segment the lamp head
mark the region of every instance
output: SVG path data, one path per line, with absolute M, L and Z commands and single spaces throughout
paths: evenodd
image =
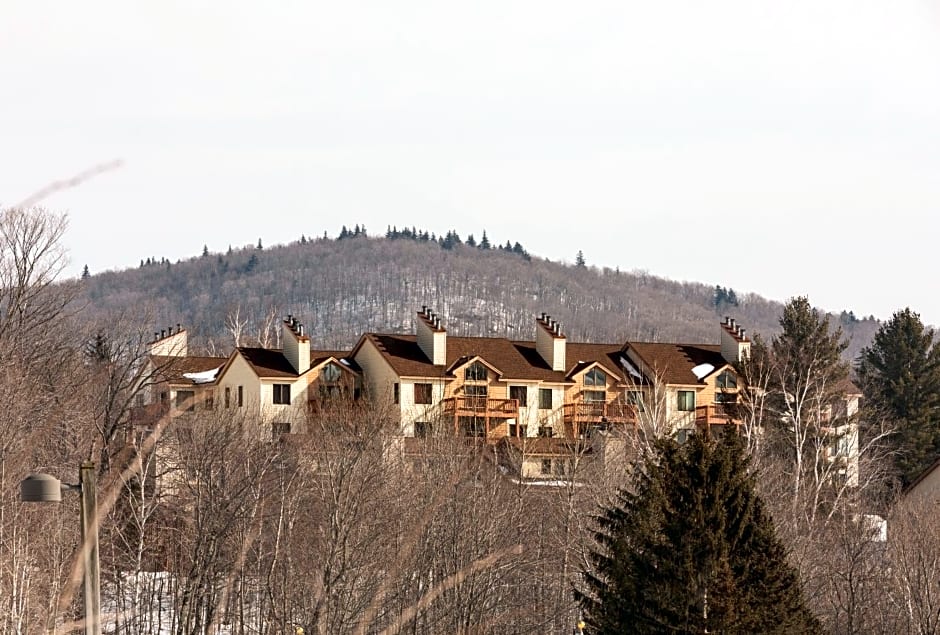
M 60 502 L 62 497 L 62 484 L 60 480 L 51 475 L 42 473 L 28 475 L 20 484 L 21 492 L 21 501 L 26 502 Z

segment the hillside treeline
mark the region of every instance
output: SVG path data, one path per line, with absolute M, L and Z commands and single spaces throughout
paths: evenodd
M 411 332 L 415 311 L 427 304 L 443 317 L 449 333 L 466 336 L 504 336 L 514 339 L 534 339 L 534 317 L 544 311 L 554 317 L 572 341 L 611 342 L 626 340 L 699 342 L 718 342 L 718 320 L 730 314 L 751 333 L 775 334 L 782 304 L 751 293 L 737 293 L 720 283 L 673 282 L 641 270 L 642 263 L 623 263 L 631 271 L 564 264 L 521 254 L 511 249 L 484 249 L 461 242 L 444 248 L 439 242 L 368 237 L 364 233 L 336 240 L 321 238 L 268 248 L 246 247 L 219 254 L 208 253 L 179 263 L 162 262 L 130 270 L 101 273 L 85 279 L 86 313 L 96 317 L 133 312 L 144 330 L 183 323 L 201 344 L 225 352 L 233 342 L 228 322 L 241 321 L 245 338 L 277 343 L 274 317 L 289 313 L 299 317 L 314 338 L 314 348 L 350 348 L 362 333 L 372 331 Z M 854 358 L 879 326 L 874 319 L 857 319 L 851 311 L 831 316 L 851 341 L 845 355 Z

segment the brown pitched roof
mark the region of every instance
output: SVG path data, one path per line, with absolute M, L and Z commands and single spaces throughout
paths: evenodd
M 227 357 L 194 356 L 151 356 L 150 360 L 153 365 L 160 380 L 170 382 L 193 382 L 182 375 L 185 373 L 194 373 L 203 372 L 219 368 L 226 362 Z
M 282 349 L 269 349 L 258 347 L 237 347 L 239 351 L 259 377 L 268 378 L 275 377 L 291 377 L 296 379 L 299 375 L 284 355 Z M 310 351 L 311 367 L 321 363 L 330 357 L 334 357 L 339 360 L 345 358 L 349 353 L 345 351 Z M 358 367 L 350 360 L 350 369 L 360 372 Z
M 720 346 L 703 344 L 679 344 L 628 342 L 627 346 L 654 372 L 667 384 L 698 384 L 702 382 L 692 373 L 692 368 L 705 363 L 713 365 L 716 370 L 729 364 L 721 354 Z
M 613 373 L 618 377 L 622 378 L 627 374 L 620 360 L 624 355 L 622 345 L 602 344 L 568 343 L 566 354 L 566 361 L 568 368 L 567 374 L 569 377 L 587 368 L 596 363 L 604 367 L 608 372 Z
M 501 372 L 504 380 L 540 381 L 566 383 L 568 375 L 577 371 L 580 363 L 587 365 L 599 363 L 612 372 L 620 370 L 619 358 L 621 349 L 620 345 L 602 344 L 568 344 L 566 354 L 567 372 L 553 371 L 537 352 L 534 341 L 512 341 L 505 338 L 463 337 L 447 337 L 446 365 L 436 367 L 421 350 L 414 335 L 376 334 L 371 332 L 363 337 L 373 343 L 399 376 L 410 377 L 448 377 L 446 369 L 478 356 Z

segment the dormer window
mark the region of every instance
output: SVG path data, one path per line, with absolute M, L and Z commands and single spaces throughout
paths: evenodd
M 331 362 L 322 369 L 320 377 L 323 381 L 329 383 L 334 383 L 339 381 L 342 373 L 342 371 L 337 364 Z
M 736 376 L 731 370 L 726 370 L 719 374 L 716 380 L 716 387 L 723 389 L 737 389 L 737 383 Z
M 487 369 L 483 364 L 478 361 L 465 368 L 465 381 L 486 381 L 487 377 Z
M 586 372 L 584 376 L 584 385 L 587 386 L 606 387 L 606 373 L 595 367 Z

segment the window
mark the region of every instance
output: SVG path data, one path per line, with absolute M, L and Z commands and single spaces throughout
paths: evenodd
M 606 374 L 599 369 L 595 367 L 586 372 L 584 376 L 584 386 L 606 387 Z
M 414 429 L 415 437 L 424 438 L 432 436 L 433 429 L 431 422 L 420 421 L 416 421 L 414 425 Z
M 540 472 L 544 475 L 548 475 L 552 473 L 552 459 L 541 459 L 541 468 Z
M 736 377 L 734 373 L 728 370 L 726 370 L 719 374 L 716 380 L 716 387 L 724 389 L 736 389 L 737 387 Z
M 272 435 L 275 439 L 281 435 L 285 434 L 289 434 L 291 431 L 291 422 L 273 422 L 272 425 Z
M 459 424 L 463 432 L 463 435 L 467 437 L 481 437 L 485 436 L 485 419 L 481 417 L 469 417 L 459 417 Z
M 182 390 L 176 391 L 176 407 L 178 410 L 195 411 L 195 395 L 194 391 Z
M 686 429 L 678 429 L 676 432 L 676 439 L 679 444 L 682 445 L 686 443 L 690 434 L 690 430 Z
M 280 405 L 289 405 L 291 402 L 290 388 L 291 388 L 290 384 L 273 384 L 273 403 Z
M 606 395 L 605 391 L 599 391 L 587 390 L 583 392 L 583 401 L 587 403 L 604 403 L 606 400 Z
M 428 383 L 416 383 L 414 386 L 414 404 L 432 404 L 432 384 Z
M 393 404 L 400 404 L 400 386 L 397 382 L 393 384 Z
M 466 397 L 466 406 L 470 408 L 479 409 L 485 409 L 488 392 L 488 387 L 484 384 L 468 384 L 464 386 L 464 393 Z
M 487 381 L 487 369 L 481 362 L 477 361 L 466 368 L 465 373 L 465 381 Z
M 715 404 L 732 404 L 736 403 L 737 399 L 737 394 L 733 393 L 716 393 L 714 397 Z
M 327 384 L 321 383 L 318 388 L 319 396 L 321 400 L 331 399 L 340 397 L 344 394 L 344 390 L 341 386 L 334 384 Z
M 553 430 L 552 426 L 541 425 L 538 430 L 538 437 L 553 437 Z
M 528 390 L 526 386 L 509 386 L 509 398 L 517 400 L 519 408 L 527 406 L 527 396 Z
M 549 410 L 552 409 L 552 390 L 547 388 L 539 388 L 539 409 Z
M 231 408 L 231 387 L 227 386 L 224 389 L 224 408 Z
M 339 366 L 332 362 L 325 366 L 321 372 L 320 377 L 323 381 L 330 383 L 334 383 L 340 380 L 342 372 Z
M 635 408 L 637 412 L 644 412 L 645 410 L 642 391 L 636 390 L 631 390 L 625 393 L 626 397 L 626 403 Z
M 695 407 L 695 392 L 687 390 L 677 390 L 678 402 L 677 406 L 679 411 L 694 411 Z
M 243 386 L 237 386 L 237 407 L 243 407 L 244 403 L 244 398 L 243 400 L 244 395 Z
M 214 391 L 210 390 L 205 393 L 205 400 L 204 402 L 206 410 L 214 410 Z

